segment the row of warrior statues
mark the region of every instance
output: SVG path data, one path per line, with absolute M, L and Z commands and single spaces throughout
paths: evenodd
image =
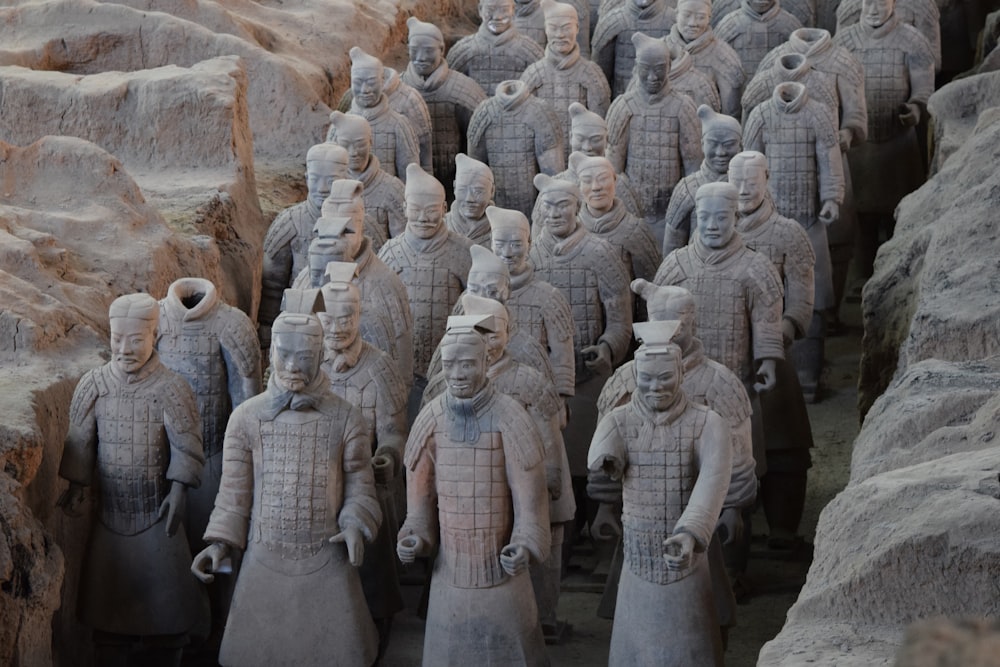
M 58 502 L 69 515 L 80 515 L 90 494 L 96 516 L 81 576 L 79 617 L 92 628 L 98 665 L 174 665 L 193 638 L 219 637 L 221 665 L 372 665 L 383 656 L 401 599 L 399 573 L 427 577 L 424 665 L 547 664 L 544 640 L 561 632 L 556 614 L 565 546 L 582 534 L 618 533 L 620 574 L 608 579 L 614 665 L 718 665 L 734 610 L 731 580 L 746 568 L 750 512 L 763 506 L 770 549 L 797 549 L 812 441 L 805 405 L 818 391 L 826 327 L 834 326 L 858 226 L 863 274 L 900 198 L 923 179 L 917 134 L 941 52 L 932 0 L 843 0 L 836 37 L 814 25 L 816 9 L 806 0 L 679 0 L 479 1 L 481 26 L 449 49 L 436 25 L 409 18 L 409 65 L 399 74 L 356 46 L 352 51 L 351 88 L 322 142 L 306 153 L 306 200 L 280 213 L 265 236 L 259 322 L 224 303 L 208 280 L 183 277 L 158 301 L 146 293 L 121 296 L 110 305 L 111 362 L 84 375 L 74 393 L 60 473 L 70 484 Z

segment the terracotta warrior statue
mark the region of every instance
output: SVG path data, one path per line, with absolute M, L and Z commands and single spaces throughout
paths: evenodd
M 644 342 L 635 353 L 636 391 L 629 402 L 604 417 L 596 429 L 588 456 L 588 466 L 591 471 L 601 470 L 622 482 L 624 559 L 610 649 L 609 665 L 672 664 L 723 665 L 722 645 L 706 554 L 726 498 L 732 468 L 729 426 L 719 414 L 688 399 L 681 388 L 684 376 L 682 351 L 671 341 L 673 324 L 653 322 L 636 325 L 636 336 Z
M 670 89 L 690 97 L 696 106 L 706 105 L 716 112 L 721 112 L 721 100 L 718 88 L 712 78 L 694 66 L 694 61 L 690 53 L 676 44 L 668 44 L 670 47 L 671 65 L 668 76 Z
M 574 320 L 569 302 L 561 291 L 538 277 L 529 258 L 531 243 L 529 224 L 526 217 L 518 211 L 491 207 L 486 210 L 491 226 L 493 251 L 508 267 L 510 279 L 510 294 L 505 303 L 512 322 L 516 323 L 518 330 L 526 332 L 539 342 L 547 352 L 557 392 L 564 398 L 570 397 L 575 393 Z
M 674 189 L 665 215 L 665 230 L 662 248 L 664 257 L 677 248 L 687 245 L 696 226 L 695 217 L 695 195 L 699 187 L 706 183 L 726 180 L 730 160 L 742 149 L 742 129 L 738 121 L 730 116 L 717 113 L 703 104 L 697 111 L 701 124 L 701 145 L 704 158 L 698 171 L 683 178 Z
M 271 665 L 280 663 L 302 665 L 352 664 L 371 665 L 377 654 L 376 631 L 365 605 L 358 570 L 364 557 L 365 543 L 375 540 L 382 518 L 375 490 L 371 463 L 370 434 L 360 410 L 333 394 L 323 368 L 323 327 L 313 311 L 324 308 L 319 290 L 287 290 L 282 314 L 275 320 L 272 331 L 271 374 L 266 390 L 234 410 L 225 436 L 223 478 L 204 540 L 210 544 L 195 557 L 190 569 L 201 581 L 210 581 L 233 550 L 246 550 L 218 659 L 221 665 Z M 295 600 L 295 604 L 279 604 L 280 600 Z
M 488 377 L 486 333 L 497 328 L 489 317 L 463 316 L 450 318 L 441 351 L 448 390 L 425 406 L 411 429 L 404 458 L 407 477 L 407 516 L 397 540 L 397 553 L 404 565 L 436 551 L 427 611 L 423 659 L 425 665 L 458 666 L 472 663 L 534 665 L 548 665 L 529 573 L 530 564 L 546 562 L 550 551 L 549 509 L 545 475 L 545 450 L 535 424 L 517 400 L 496 390 Z
M 359 46 L 351 47 L 351 86 L 354 97 L 351 106 L 350 114 L 361 116 L 367 120 L 371 128 L 373 140 L 372 150 L 379 158 L 381 165 L 389 174 L 405 180 L 406 166 L 412 162 L 420 163 L 419 146 L 414 130 L 405 117 L 391 108 L 383 91 L 384 79 L 384 68 L 381 60 L 364 52 Z M 337 126 L 330 126 L 327 136 L 327 142 L 336 142 Z
M 717 38 L 729 44 L 739 56 L 745 73 L 752 77 L 764 56 L 773 49 L 785 42 L 793 31 L 802 27 L 802 23 L 793 15 L 784 9 L 780 0 L 740 0 L 739 8 L 723 18 L 714 29 Z
M 868 0 L 862 4 L 861 21 L 836 34 L 836 43 L 851 51 L 862 63 L 864 75 L 864 90 L 868 111 L 868 133 L 866 142 L 853 148 L 848 156 L 855 186 L 856 206 L 858 213 L 862 271 L 865 276 L 871 275 L 873 260 L 882 235 L 892 236 L 894 210 L 901 198 L 921 185 L 925 178 L 915 127 L 926 112 L 926 103 L 934 88 L 933 54 L 930 46 L 918 30 L 900 19 L 896 13 L 894 0 Z
M 183 527 L 187 492 L 200 485 L 204 460 L 201 424 L 195 395 L 185 378 L 164 367 L 154 347 L 160 309 L 158 302 L 147 294 L 130 294 L 115 299 L 109 308 L 111 361 L 84 374 L 74 390 L 69 417 L 70 425 L 58 474 L 70 484 L 57 503 L 69 517 L 81 517 L 80 507 L 88 487 L 97 487 L 97 519 L 91 528 L 78 596 L 78 619 L 94 630 L 95 664 L 143 665 L 147 664 L 180 665 L 182 647 L 188 643 L 187 633 L 206 623 L 204 593 L 187 571 L 191 551 Z
M 581 103 L 589 110 L 602 116 L 606 114 L 610 104 L 610 88 L 599 66 L 582 55 L 576 39 L 579 31 L 579 21 L 577 11 L 572 5 L 552 0 L 540 0 L 545 14 L 545 27 L 547 42 L 544 55 L 528 66 L 520 77 L 528 86 L 534 96 L 549 103 L 561 124 L 564 138 L 571 135 L 571 119 L 567 110 L 571 103 Z M 566 142 L 565 148 L 568 155 L 569 146 Z
M 624 359 L 631 341 L 632 301 L 628 286 L 628 272 L 621 260 L 619 251 L 589 231 L 580 223 L 578 215 L 581 199 L 579 188 L 573 183 L 539 175 L 535 181 L 542 203 L 543 231 L 531 248 L 529 256 L 537 277 L 562 291 L 570 305 L 575 323 L 574 343 L 576 388 L 574 396 L 567 401 L 572 417 L 564 431 L 572 476 L 583 479 L 586 474 L 585 452 L 596 424 L 595 402 L 602 386 L 614 367 Z M 577 497 L 578 513 L 582 511 L 585 499 Z
M 372 151 L 372 132 L 370 124 L 361 116 L 334 112 L 331 116 L 331 125 L 337 129 L 336 143 L 348 151 L 349 161 L 348 178 L 360 182 L 363 186 L 363 203 L 366 219 L 366 233 L 376 246 L 376 253 L 387 239 L 399 235 L 405 227 L 405 216 L 402 211 L 404 186 L 402 181 L 384 170 L 379 159 Z M 351 186 L 343 185 L 330 191 L 327 199 L 333 198 L 341 203 L 351 190 Z
M 495 181 L 492 170 L 485 164 L 460 152 L 455 158 L 456 172 L 454 186 L 455 198 L 445 218 L 446 225 L 451 231 L 468 238 L 472 243 L 490 248 L 490 232 L 489 223 L 485 213 L 487 207 L 492 205 L 495 194 Z
M 692 58 L 693 66 L 710 78 L 717 87 L 721 101 L 721 112 L 736 118 L 740 118 L 740 99 L 746 76 L 740 58 L 730 46 L 717 38 L 710 24 L 713 11 L 712 3 L 708 0 L 678 0 L 676 24 L 666 38 L 667 44 L 673 48 L 686 50 Z
M 803 390 L 809 400 L 815 400 L 822 371 L 825 328 L 823 312 L 835 306 L 830 255 L 826 227 L 837 219 L 845 190 L 836 118 L 829 108 L 811 99 L 804 85 L 795 81 L 776 85 L 772 98 L 756 107 L 747 119 L 744 142 L 747 149 L 759 151 L 767 155 L 771 175 L 769 187 L 778 212 L 797 221 L 807 232 L 816 258 L 814 300 L 815 316 L 803 341 L 797 344 L 794 356 Z
M 189 544 L 199 545 L 218 490 L 222 469 L 222 447 L 226 424 L 233 409 L 261 391 L 261 354 L 255 326 L 246 314 L 222 301 L 214 284 L 204 278 L 186 277 L 171 283 L 165 298 L 159 301 L 159 327 L 155 346 L 163 365 L 185 378 L 194 390 L 202 425 L 202 441 L 206 460 L 200 486 L 188 493 L 186 526 Z
M 312 236 L 313 225 L 320 214 L 322 205 L 335 181 L 348 177 L 348 155 L 341 147 L 326 143 L 310 147 L 306 157 L 306 183 L 308 192 L 306 200 L 283 210 L 271 224 L 263 242 L 263 261 L 261 295 L 258 317 L 260 327 L 259 332 L 262 349 L 269 346 L 270 324 L 278 314 L 283 292 L 307 264 L 308 247 Z
M 328 281 L 322 288 L 325 311 L 318 313 L 324 332 L 324 361 L 322 366 L 334 393 L 360 410 L 373 439 L 371 454 L 377 494 L 383 518 L 377 537 L 366 553 L 360 569 L 361 582 L 368 608 L 379 632 L 380 656 L 388 644 L 393 615 L 403 608 L 395 560 L 393 536 L 402 522 L 396 511 L 396 493 L 403 493 L 401 470 L 403 452 L 407 435 L 406 408 L 408 388 L 392 359 L 385 353 L 362 339 L 360 328 L 362 301 L 356 282 L 357 264 L 345 262 L 332 262 L 327 267 Z
M 507 344 L 510 339 L 510 322 L 508 310 L 501 302 L 467 293 L 460 299 L 465 315 L 492 316 L 496 330 L 486 334 L 488 370 L 487 374 L 495 390 L 514 398 L 525 408 L 538 430 L 545 449 L 545 464 L 546 484 L 549 494 L 551 545 L 550 556 L 545 562 L 532 564 L 530 571 L 543 632 L 547 638 L 559 638 L 561 625 L 556 616 L 560 588 L 564 523 L 573 519 L 575 509 L 568 463 L 560 425 L 563 411 L 563 404 L 549 378 L 531 366 L 520 362 L 507 351 Z M 448 389 L 444 373 L 438 373 L 430 382 L 424 396 L 425 404 Z
M 937 3 L 931 0 L 905 0 L 895 4 L 894 13 L 898 16 L 899 20 L 916 28 L 924 37 L 930 45 L 933 58 L 935 72 L 940 71 L 942 64 L 941 35 L 941 18 L 940 9 Z M 857 24 L 861 19 L 863 8 L 863 0 L 844 0 L 838 3 L 836 11 L 836 33 L 844 32 L 851 26 Z
M 300 274 L 293 286 L 297 289 L 320 288 L 330 281 L 327 269 L 330 262 L 351 262 L 357 265 L 357 275 L 353 281 L 359 291 L 361 300 L 360 335 L 367 342 L 390 356 L 407 386 L 412 382 L 412 320 L 406 288 L 398 276 L 374 252 L 371 241 L 364 233 L 360 214 L 347 217 L 321 217 L 315 225 L 316 236 L 310 246 L 310 263 L 315 262 L 315 269 L 311 265 L 309 274 Z
M 403 81 L 416 89 L 422 96 L 430 111 L 433 131 L 433 175 L 449 188 L 455 179 L 455 156 L 460 152 L 468 152 L 466 140 L 469 121 L 478 104 L 486 99 L 486 94 L 475 81 L 462 73 L 452 70 L 445 59 L 445 43 L 441 31 L 432 24 L 421 21 L 414 16 L 406 20 L 409 31 L 408 44 L 410 62 L 402 76 Z
M 579 214 L 580 221 L 588 231 L 607 241 L 618 251 L 631 280 L 637 278 L 652 279 L 662 259 L 648 225 L 628 212 L 616 194 L 616 174 L 610 161 L 603 157 L 590 157 L 574 152 L 570 157 L 570 168 L 577 176 L 582 202 Z
M 561 126 L 556 115 L 545 102 L 533 96 L 527 84 L 520 80 L 503 81 L 496 89 L 496 95 L 483 103 L 476 109 L 469 124 L 468 137 L 469 155 L 489 165 L 496 180 L 496 204 L 501 207 L 518 210 L 529 216 L 536 197 L 531 181 L 537 173 L 552 175 L 565 169 L 565 156 Z
M 488 95 L 493 95 L 496 87 L 501 81 L 519 78 L 528 66 L 543 57 L 542 47 L 532 38 L 520 33 L 514 22 L 514 0 L 479 0 L 478 9 L 481 22 L 477 32 L 459 39 L 448 52 L 446 59 L 452 70 L 463 73 L 478 83 Z
M 608 113 L 608 141 L 607 156 L 617 170 L 628 175 L 630 182 L 636 189 L 647 222 L 651 227 L 657 240 L 662 243 L 664 218 L 672 191 L 681 178 L 696 171 L 703 158 L 700 143 L 700 124 L 695 107 L 689 98 L 669 89 L 670 51 L 665 41 L 636 32 L 632 37 L 636 53 L 634 72 L 637 84 L 615 100 Z
M 545 10 L 541 0 L 515 0 L 515 12 L 514 21 L 521 33 L 531 38 L 543 48 L 547 45 L 548 36 L 545 27 Z M 596 18 L 592 18 L 590 0 L 569 0 L 569 4 L 576 10 L 579 28 L 576 38 L 582 56 L 589 59 L 591 55 L 591 35 L 596 24 Z
M 768 188 L 768 160 L 763 154 L 749 150 L 734 157 L 730 166 L 729 180 L 739 191 L 737 230 L 749 248 L 770 258 L 784 285 L 784 305 L 781 325 L 786 354 L 793 341 L 806 335 L 813 316 L 813 270 L 815 259 L 808 236 L 797 222 L 781 216 L 774 207 Z M 813 443 L 810 422 L 795 370 L 789 363 L 780 360 L 776 362 L 777 383 L 775 389 L 760 396 L 768 472 L 761 478 L 761 496 L 770 531 L 768 544 L 772 548 L 793 548 L 800 539 L 796 537 L 804 506 L 807 470 L 810 466 L 809 449 Z
M 781 9 L 788 12 L 797 19 L 801 26 L 813 27 L 817 25 L 818 5 L 817 0 L 781 0 Z M 728 15 L 740 12 L 742 0 L 720 0 L 713 2 L 711 24 L 716 30 Z M 745 67 L 748 76 L 752 76 L 754 71 Z
M 412 335 L 414 384 L 411 398 L 416 408 L 426 384 L 428 366 L 434 351 L 444 332 L 448 316 L 465 287 L 471 263 L 469 252 L 471 241 L 450 231 L 444 223 L 446 209 L 444 188 L 439 181 L 419 168 L 417 164 L 411 164 L 405 193 L 407 222 L 405 233 L 390 240 L 379 253 L 379 258 L 399 276 L 406 288 L 413 321 Z
M 321 208 L 321 218 L 314 223 L 312 240 L 309 247 L 311 252 L 313 248 L 312 244 L 316 239 L 317 226 L 323 217 L 341 217 L 356 218 L 362 222 L 362 233 L 371 240 L 373 248 L 376 252 L 389 239 L 386 226 L 389 214 L 394 219 L 400 214 L 395 211 L 389 211 L 381 195 L 388 193 L 390 202 L 402 202 L 402 182 L 398 179 L 385 174 L 385 181 L 377 184 L 370 196 L 362 181 L 351 178 L 342 179 L 335 182 Z M 325 269 L 310 264 L 309 270 Z M 371 209 L 367 204 L 370 198 L 372 205 Z M 395 233 L 401 233 L 402 226 Z M 381 180 L 376 176 L 375 181 Z
M 629 82 L 635 73 L 636 59 L 636 45 L 633 35 L 640 32 L 651 38 L 659 38 L 667 35 L 676 21 L 676 11 L 664 0 L 627 0 L 619 6 L 601 14 L 593 35 L 592 44 L 593 60 L 602 68 L 611 86 L 613 97 L 617 98 L 627 90 Z

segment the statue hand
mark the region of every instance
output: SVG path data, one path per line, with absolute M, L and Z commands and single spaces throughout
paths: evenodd
M 784 344 L 786 348 L 796 339 L 796 329 L 794 323 L 790 320 L 786 318 L 782 318 L 782 335 Z
M 545 472 L 546 478 L 546 486 L 551 500 L 557 500 L 561 497 L 562 485 L 561 486 L 562 479 L 561 468 L 554 466 L 546 466 Z
M 757 372 L 757 376 L 762 381 L 754 383 L 753 387 L 755 391 L 760 392 L 773 390 L 776 384 L 776 362 L 772 359 L 766 359 L 761 362 L 760 367 Z
M 612 505 L 607 503 L 601 503 L 591 523 L 591 535 L 594 539 L 604 541 L 619 537 L 623 534 L 620 519 Z
M 728 545 L 740 541 L 742 538 L 744 527 L 741 511 L 737 508 L 727 508 L 723 510 L 717 525 L 716 529 L 719 533 L 723 545 Z
M 853 132 L 848 129 L 840 129 L 838 133 L 838 137 L 841 151 L 844 152 L 848 151 L 851 146 L 853 139 Z
M 230 549 L 228 545 L 224 543 L 213 543 L 204 549 L 195 556 L 191 566 L 191 571 L 198 579 L 204 583 L 209 584 L 214 581 L 214 573 L 218 571 L 221 565 L 222 560 L 226 558 L 230 553 Z
M 823 204 L 818 216 L 820 221 L 829 226 L 839 218 L 839 205 L 833 200 L 825 200 Z
M 79 517 L 83 514 L 80 507 L 83 502 L 85 496 L 84 487 L 76 482 L 70 482 L 68 488 L 62 493 L 57 501 L 56 505 L 61 508 L 66 515 L 75 518 Z
M 378 446 L 372 458 L 372 464 L 375 469 L 376 479 L 386 481 L 391 480 L 398 473 L 400 465 L 399 455 L 396 449 L 390 446 Z
M 668 569 L 673 570 L 681 570 L 690 566 L 691 557 L 694 550 L 695 542 L 694 538 L 691 534 L 682 532 L 672 536 L 664 541 L 663 545 L 665 549 L 664 558 L 666 561 Z
M 508 575 L 515 576 L 527 571 L 530 561 L 530 557 L 527 548 L 522 545 L 516 544 L 508 544 L 501 550 L 500 561 L 503 568 Z
M 583 348 L 582 353 L 586 367 L 597 374 L 607 374 L 611 372 L 613 366 L 611 352 L 607 344 L 599 342 L 598 344 Z
M 402 564 L 408 564 L 413 563 L 416 557 L 425 555 L 427 547 L 427 542 L 417 535 L 412 534 L 401 538 L 397 543 L 397 555 Z
M 913 127 L 919 123 L 921 115 L 921 109 L 917 104 L 909 103 L 902 103 L 899 108 L 899 113 L 898 117 L 901 124 L 905 127 Z
M 358 528 L 353 526 L 348 526 L 335 535 L 329 538 L 329 543 L 345 543 L 347 550 L 350 563 L 355 567 L 359 567 L 363 561 L 364 551 L 364 540 L 363 536 Z
M 168 537 L 173 537 L 185 516 L 186 510 L 186 488 L 181 482 L 173 481 L 169 493 L 160 506 L 157 518 L 159 522 L 166 515 L 166 520 L 165 532 Z

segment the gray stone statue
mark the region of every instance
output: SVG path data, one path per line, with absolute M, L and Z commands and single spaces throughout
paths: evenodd
M 941 12 L 938 4 L 932 0 L 905 0 L 895 4 L 894 12 L 901 21 L 914 27 L 921 33 L 930 45 L 933 58 L 935 71 L 940 71 L 942 64 L 941 35 Z M 838 3 L 836 11 L 836 33 L 843 32 L 860 21 L 863 10 L 863 0 L 844 0 Z
M 593 60 L 602 68 L 611 86 L 613 96 L 618 97 L 626 91 L 636 63 L 636 47 L 632 36 L 640 32 L 652 38 L 659 38 L 667 35 L 676 21 L 676 11 L 664 0 L 626 0 L 621 5 L 601 14 L 594 32 L 592 43 Z
M 788 12 L 799 21 L 802 26 L 811 28 L 817 26 L 818 4 L 817 0 L 781 0 L 782 9 Z M 729 15 L 740 11 L 742 0 L 719 0 L 713 3 L 711 23 L 713 27 L 717 29 L 723 20 Z M 747 69 L 747 73 L 752 76 L 753 70 Z
M 521 33 L 531 38 L 544 48 L 547 44 L 547 35 L 544 24 L 545 20 L 543 3 L 539 0 L 515 0 L 515 12 L 514 21 Z M 588 0 L 569 0 L 569 4 L 574 7 L 577 13 L 579 28 L 576 38 L 582 56 L 588 59 L 591 55 L 591 35 L 597 19 L 592 19 L 591 8 Z
M 675 44 L 670 45 L 671 65 L 669 75 L 669 85 L 671 89 L 690 97 L 696 106 L 706 105 L 716 112 L 721 112 L 721 100 L 718 88 L 712 79 L 699 69 L 694 67 L 694 61 L 689 52 Z
M 740 58 L 744 70 L 750 77 L 756 72 L 761 61 L 768 52 L 785 42 L 793 31 L 802 27 L 802 23 L 793 15 L 784 9 L 780 0 L 741 0 L 739 8 L 725 16 L 714 29 L 717 38 L 729 44 Z
M 495 194 L 495 180 L 491 169 L 485 164 L 460 152 L 455 159 L 456 172 L 454 186 L 455 198 L 450 209 L 445 218 L 446 225 L 452 231 L 468 238 L 475 244 L 490 248 L 490 233 L 489 222 L 485 213 L 487 207 L 492 205 Z

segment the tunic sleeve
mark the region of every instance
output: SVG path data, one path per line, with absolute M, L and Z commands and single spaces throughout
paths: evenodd
M 260 324 L 269 326 L 278 315 L 284 290 L 292 281 L 292 257 L 291 242 L 294 235 L 294 227 L 291 216 L 291 209 L 286 209 L 277 217 L 268 230 L 263 243 L 262 289 L 259 316 Z
M 574 330 L 574 322 L 571 309 L 564 295 L 556 289 L 551 287 L 551 297 L 542 313 L 547 339 L 548 354 L 553 373 L 554 383 L 559 394 L 563 396 L 573 396 L 575 392 L 575 360 L 573 344 Z
M 172 377 L 165 384 L 163 421 L 171 451 L 169 464 L 166 474 L 166 478 L 193 488 L 200 486 L 205 457 L 203 448 L 201 419 L 194 394 L 189 385 L 182 378 L 171 373 Z
M 784 359 L 784 347 L 780 324 L 782 316 L 783 298 L 783 288 L 776 270 L 770 261 L 758 255 L 764 262 L 756 262 L 750 268 L 751 276 L 755 283 L 748 300 L 751 310 L 751 328 L 754 360 L 758 361 L 766 359 Z
M 223 467 L 219 490 L 203 539 L 207 542 L 222 542 L 241 549 L 246 547 L 249 520 L 252 507 L 254 481 L 253 446 L 245 424 L 249 415 L 245 404 L 233 412 L 226 430 L 223 446 Z
M 665 216 L 665 231 L 662 249 L 662 256 L 666 257 L 672 251 L 688 244 L 691 234 L 691 214 L 694 209 L 694 200 L 689 190 L 686 179 L 683 179 L 674 190 L 670 198 Z
M 612 164 L 616 173 L 624 173 L 628 154 L 629 131 L 631 112 L 626 102 L 628 93 L 618 98 L 612 103 L 607 115 L 608 135 L 608 141 L 606 151 L 606 157 Z
M 799 336 L 804 336 L 812 317 L 814 302 L 814 275 L 815 255 L 811 244 L 803 229 L 792 221 L 786 226 L 789 231 L 788 253 L 785 259 L 785 283 L 784 316 L 793 323 Z
M 549 523 L 549 495 L 546 485 L 544 460 L 536 460 L 533 465 L 528 466 L 522 465 L 523 457 L 511 456 L 511 448 L 507 445 L 505 439 L 506 469 L 513 504 L 514 520 L 510 543 L 525 546 L 531 554 L 534 562 L 543 562 L 548 558 L 551 546 L 551 531 Z M 520 450 L 525 450 L 525 443 L 518 443 L 514 446 Z M 540 451 L 542 447 L 540 440 L 536 446 Z
M 695 458 L 698 468 L 698 476 L 686 506 L 674 529 L 674 534 L 685 532 L 692 535 L 698 544 L 698 551 L 706 550 L 714 532 L 728 490 L 732 467 L 731 437 L 728 425 L 718 414 L 709 411 L 701 437 L 695 442 Z
M 437 545 L 439 533 L 437 507 L 437 499 L 434 432 L 436 417 L 440 412 L 441 401 L 437 400 L 422 409 L 414 423 L 407 441 L 405 454 L 407 506 L 406 518 L 398 534 L 398 539 L 413 535 L 422 539 L 430 549 Z
M 606 343 L 611 350 L 613 364 L 619 364 L 626 355 L 631 341 L 632 313 L 632 302 L 627 271 L 617 253 L 613 251 L 605 254 L 607 258 L 603 263 L 603 268 L 598 275 L 598 285 L 605 318 L 603 334 L 599 337 L 599 341 Z
M 405 181 L 405 175 L 407 166 L 412 163 L 420 165 L 420 156 L 419 145 L 413 129 L 408 120 L 400 114 L 396 114 L 398 122 L 396 128 L 396 146 L 395 157 L 397 173 L 400 174 L 400 179 Z
M 370 434 L 359 411 L 352 406 L 347 419 L 343 436 L 344 440 L 342 468 L 344 475 L 343 504 L 338 516 L 338 522 L 341 530 L 350 527 L 357 528 L 369 543 L 374 540 L 382 520 L 382 513 L 377 499 L 371 462 Z
M 95 376 L 99 369 L 95 369 L 85 374 L 75 388 L 70 407 L 70 423 L 59 471 L 60 476 L 74 483 L 84 486 L 89 486 L 91 482 L 96 458 L 97 436 L 96 414 L 94 408 L 99 395 Z
M 627 459 L 625 442 L 618 429 L 614 411 L 601 419 L 596 428 L 589 450 L 587 460 L 588 469 L 593 472 L 603 471 L 614 481 L 621 480 L 626 467 Z

